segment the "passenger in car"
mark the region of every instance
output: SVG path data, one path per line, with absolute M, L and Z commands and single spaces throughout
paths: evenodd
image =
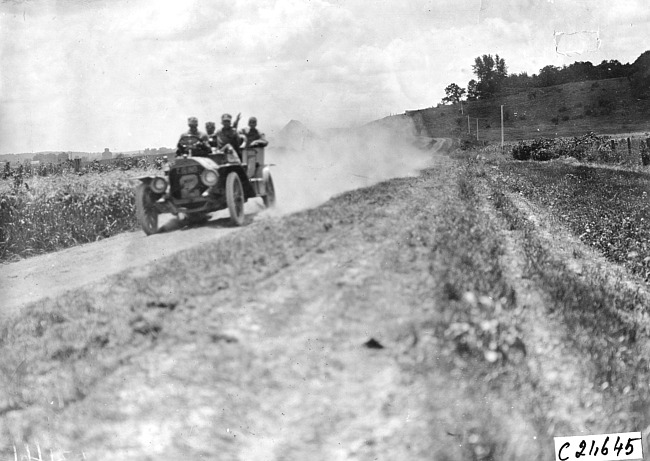
M 241 148 L 245 141 L 232 125 L 232 116 L 226 113 L 222 115 L 222 127 L 217 132 L 215 136 L 217 149 L 223 149 L 226 145 L 230 145 L 237 153 L 241 161 L 242 155 Z M 235 122 L 235 125 L 239 119 L 239 114 Z
M 206 133 L 208 137 L 209 145 L 212 147 L 217 147 L 216 134 L 216 127 L 215 122 L 209 121 L 205 124 L 206 129 Z
M 257 129 L 257 121 L 256 117 L 250 117 L 248 122 L 248 126 L 242 129 L 240 133 L 246 137 L 246 147 L 265 147 L 269 142 L 265 139 L 265 135 Z

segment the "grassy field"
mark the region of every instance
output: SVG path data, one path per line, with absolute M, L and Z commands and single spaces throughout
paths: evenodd
M 638 430 L 650 425 L 647 357 L 648 298 L 639 261 L 645 261 L 644 174 L 553 162 L 517 162 L 492 149 L 443 156 L 419 177 L 396 179 L 342 194 L 319 207 L 280 218 L 262 219 L 207 246 L 174 255 L 145 270 L 120 274 L 97 286 L 30 306 L 0 330 L 0 456 L 12 457 L 15 449 L 69 450 L 95 459 L 194 458 L 218 454 L 224 459 L 389 459 L 508 460 L 553 459 L 553 436 Z M 620 231 L 607 233 L 608 240 L 590 240 L 605 229 L 590 224 L 604 215 Z

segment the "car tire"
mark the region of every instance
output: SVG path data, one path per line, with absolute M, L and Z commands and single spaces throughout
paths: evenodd
M 273 208 L 276 203 L 276 196 L 272 177 L 269 172 L 265 182 L 266 194 L 262 197 L 263 201 L 266 208 Z
M 157 233 L 158 229 L 158 211 L 154 206 L 155 201 L 148 185 L 142 183 L 136 188 L 135 195 L 136 217 L 146 235 L 151 235 Z
M 245 217 L 244 210 L 244 205 L 245 199 L 242 184 L 238 174 L 235 172 L 230 172 L 226 179 L 226 199 L 232 223 L 237 226 L 243 225 Z

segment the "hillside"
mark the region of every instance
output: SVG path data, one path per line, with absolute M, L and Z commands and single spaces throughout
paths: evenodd
M 590 131 L 610 134 L 643 131 L 650 131 L 650 100 L 640 100 L 635 97 L 626 78 L 579 82 L 520 91 L 508 91 L 490 100 L 463 102 L 463 115 L 458 104 L 411 111 L 396 117 L 411 118 L 420 132 L 432 136 L 447 136 L 462 137 L 468 134 L 468 114 L 470 118 L 470 136 L 476 138 L 476 119 L 478 118 L 479 139 L 494 141 L 500 140 L 500 106 L 504 104 L 504 131 L 506 140 L 528 139 L 537 136 L 567 136 L 580 135 Z

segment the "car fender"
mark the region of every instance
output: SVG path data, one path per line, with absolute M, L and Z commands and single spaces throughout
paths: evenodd
M 246 199 L 251 198 L 256 196 L 256 192 L 251 183 L 247 175 L 243 164 L 239 163 L 228 163 L 230 164 L 220 165 L 218 171 L 222 181 L 223 181 L 222 185 L 225 184 L 225 179 L 230 172 L 236 172 L 240 178 Z
M 129 179 L 129 180 L 132 184 L 137 185 L 140 181 L 140 183 L 144 183 L 145 185 L 149 185 L 153 179 L 157 177 L 158 176 L 148 176 L 144 175 L 142 176 L 134 177 Z
M 271 175 L 270 170 L 270 166 L 272 165 L 265 165 L 263 168 L 262 173 L 262 177 L 265 182 L 266 182 Z

